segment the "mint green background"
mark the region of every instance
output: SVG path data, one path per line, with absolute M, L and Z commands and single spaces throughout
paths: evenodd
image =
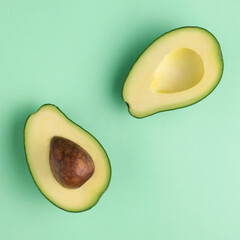
M 77 1 L 60 1 L 54 0 L 38 1 L 26 0 L 20 1 L 0 0 L 0 108 L 1 112 L 0 125 L 0 240 L 58 239 L 111 240 L 125 239 L 138 240 L 240 240 L 240 234 L 240 106 L 240 71 L 239 64 L 240 44 L 239 12 L 240 4 L 239 0 L 219 1 L 166 0 Z M 224 56 L 225 66 L 223 78 L 216 90 L 204 100 L 188 108 L 161 113 L 142 120 L 135 119 L 128 114 L 127 109 L 121 98 L 121 90 L 123 82 L 131 66 L 141 52 L 158 36 L 169 30 L 186 25 L 196 25 L 209 29 L 220 42 Z M 102 143 L 109 155 L 112 166 L 112 181 L 107 191 L 93 209 L 82 213 L 68 213 L 57 208 L 45 199 L 38 190 L 31 177 L 26 164 L 23 145 L 23 129 L 25 120 L 29 114 L 37 110 L 43 103 L 54 103 L 71 119 L 89 131 Z

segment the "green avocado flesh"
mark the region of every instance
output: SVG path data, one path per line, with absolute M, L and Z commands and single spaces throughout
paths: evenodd
M 26 122 L 24 133 L 24 139 L 26 156 L 30 171 L 37 186 L 44 196 L 54 204 L 64 210 L 72 212 L 78 212 L 86 210 L 94 206 L 98 201 L 107 188 L 109 184 L 111 176 L 111 169 L 109 160 L 105 151 L 101 145 L 93 136 L 66 117 L 55 105 L 44 105 L 35 113 L 30 115 Z
M 134 64 L 125 81 L 122 94 L 124 100 L 128 105 L 130 114 L 138 118 L 142 118 L 158 112 L 168 110 L 184 107 L 190 105 L 199 101 L 208 95 L 217 85 L 221 78 L 223 70 L 223 62 L 222 55 L 219 43 L 213 35 L 205 29 L 197 27 L 183 27 L 169 32 L 161 36 L 147 48 Z

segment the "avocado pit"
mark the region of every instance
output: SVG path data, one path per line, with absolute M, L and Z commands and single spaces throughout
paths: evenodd
M 52 172 L 56 180 L 63 186 L 71 189 L 78 188 L 90 179 L 94 172 L 95 168 L 94 163 L 90 155 L 82 148 L 77 144 L 65 138 L 61 137 L 54 136 L 51 140 L 50 145 L 50 154 L 49 158 L 50 166 Z

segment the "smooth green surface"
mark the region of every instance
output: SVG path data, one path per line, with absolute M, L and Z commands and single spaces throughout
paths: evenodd
M 194 1 L 190 0 L 174 1 L 153 0 L 143 1 L 132 0 L 112 1 L 25 1 L 0 0 L 0 107 L 1 113 L 0 124 L 1 128 L 0 141 L 1 160 L 0 169 L 0 239 L 7 240 L 77 239 L 92 240 L 120 240 L 124 239 L 139 240 L 240 240 L 240 150 L 239 146 L 240 136 L 240 80 L 239 57 L 240 28 L 236 25 L 240 20 L 239 10 L 240 4 L 238 0 L 221 1 L 213 0 Z M 112 166 L 112 180 L 110 186 L 97 205 L 91 210 L 81 213 L 67 213 L 50 204 L 37 189 L 29 173 L 24 155 L 23 138 L 23 128 L 26 117 L 41 105 L 48 102 L 55 104 L 71 119 L 92 133 L 104 146 L 109 156 Z M 223 78 L 214 92 L 204 100 L 187 108 L 162 113 L 140 120 L 131 117 L 121 97 L 121 87 L 129 69 L 138 56 L 149 43 L 166 31 L 186 25 L 199 25 L 214 33 L 221 45 L 225 64 Z

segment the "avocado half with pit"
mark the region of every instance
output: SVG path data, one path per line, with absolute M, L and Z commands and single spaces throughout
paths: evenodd
M 124 84 L 122 95 L 129 108 L 129 112 L 135 117 L 142 118 L 158 112 L 168 110 L 184 107 L 190 105 L 199 101 L 208 95 L 217 85 L 221 78 L 223 70 L 223 60 L 220 46 L 216 38 L 208 31 L 202 28 L 196 27 L 185 27 L 173 30 L 163 35 L 153 42 L 143 53 L 134 64 Z
M 67 211 L 78 212 L 86 210 L 94 206 L 98 201 L 109 185 L 111 174 L 111 169 L 109 160 L 105 151 L 99 142 L 89 133 L 66 117 L 56 106 L 49 104 L 43 106 L 35 113 L 30 115 L 26 122 L 24 133 L 25 152 L 30 171 L 35 182 L 39 189 L 47 199 L 60 208 Z

